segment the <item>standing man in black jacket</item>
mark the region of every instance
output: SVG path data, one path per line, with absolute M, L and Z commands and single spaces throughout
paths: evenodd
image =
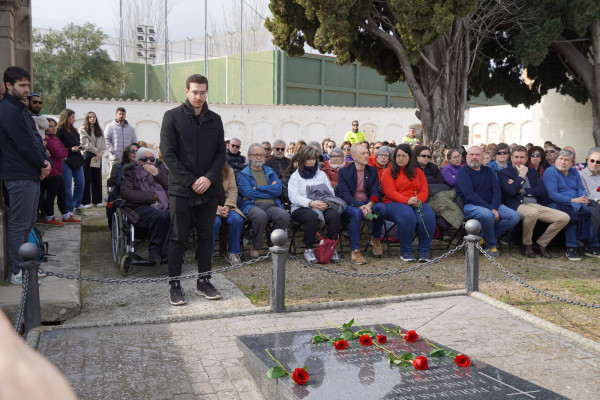
M 170 304 L 175 305 L 183 305 L 186 301 L 179 279 L 174 279 L 181 275 L 186 243 L 189 235 L 192 221 L 196 230 L 198 273 L 205 273 L 211 271 L 212 230 L 222 184 L 221 171 L 225 162 L 225 149 L 223 124 L 219 115 L 209 110 L 206 100 L 208 91 L 208 81 L 206 77 L 195 73 L 186 80 L 186 102 L 180 106 L 164 113 L 160 137 L 160 147 L 165 163 L 170 170 L 168 183 L 169 203 L 172 229 L 168 253 L 168 268 L 170 280 Z M 222 296 L 209 280 L 210 274 L 197 280 L 196 293 L 210 300 L 218 299 Z
M 30 74 L 22 68 L 11 66 L 4 71 L 3 81 L 6 91 L 4 98 L 0 104 L 0 180 L 4 181 L 4 186 L 8 192 L 10 207 L 7 235 L 7 252 L 10 268 L 12 273 L 10 279 L 12 284 L 21 284 L 23 278 L 18 266 L 22 261 L 18 254 L 19 247 L 28 240 L 29 234 L 36 220 L 40 190 L 40 181 L 50 174 L 51 166 L 33 120 L 26 110 L 25 102 L 29 94 L 30 88 Z

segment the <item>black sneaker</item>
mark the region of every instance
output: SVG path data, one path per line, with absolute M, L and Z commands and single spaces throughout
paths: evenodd
M 567 258 L 571 261 L 581 261 L 581 258 L 579 254 L 578 249 L 573 247 L 569 247 L 568 249 L 567 247 L 566 254 Z
M 198 280 L 197 283 L 196 293 L 204 297 L 209 300 L 215 300 L 221 298 L 220 292 L 216 289 L 208 279 L 201 280 L 203 281 Z
M 585 248 L 585 250 L 584 254 L 587 256 L 600 258 L 600 251 L 597 247 L 595 248 Z
M 186 304 L 185 295 L 184 291 L 183 290 L 180 285 L 180 281 L 173 281 L 171 282 L 170 283 L 170 304 L 176 306 L 182 305 Z

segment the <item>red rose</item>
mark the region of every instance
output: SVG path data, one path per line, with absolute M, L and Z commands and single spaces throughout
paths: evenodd
M 106 206 L 109 208 L 112 208 L 113 205 L 112 202 L 109 202 L 109 204 L 108 202 Z
M 293 371 L 292 375 L 292 379 L 299 385 L 305 385 L 309 378 L 309 374 L 302 368 L 297 368 Z
M 381 334 L 377 335 L 377 341 L 379 344 L 383 344 L 387 342 L 387 337 L 384 335 Z
M 343 340 L 339 340 L 334 343 L 334 346 L 336 350 L 342 350 L 346 349 L 349 345 L 349 343 L 345 340 L 341 339 Z
M 460 354 L 462 355 L 457 355 L 454 360 L 455 364 L 461 367 L 466 367 L 470 366 L 470 358 L 467 356 Z
M 360 336 L 359 341 L 363 346 L 368 346 L 372 345 L 372 340 L 371 336 L 365 334 L 365 335 Z
M 428 361 L 426 357 L 424 356 L 418 356 L 420 357 L 416 357 L 413 361 L 413 365 L 416 369 L 420 370 L 424 370 L 428 369 Z
M 413 330 L 409 330 L 404 336 L 406 342 L 411 343 L 415 342 L 418 339 L 419 335 Z
M 372 203 L 376 203 L 378 202 L 378 198 L 375 196 L 371 196 L 370 199 Z
M 595 190 L 598 192 L 600 192 L 600 186 Z

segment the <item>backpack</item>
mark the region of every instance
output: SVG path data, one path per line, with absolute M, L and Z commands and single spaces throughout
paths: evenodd
M 323 238 L 318 232 L 317 235 L 321 240 L 320 244 L 315 248 L 314 253 L 317 260 L 319 264 L 328 264 L 330 261 L 336 248 L 337 244 L 339 240 L 339 235 L 335 234 L 335 239 L 331 239 Z
M 29 236 L 28 242 L 34 244 L 38 250 L 38 254 L 34 260 L 47 261 L 47 255 L 49 255 L 48 250 L 48 243 L 43 241 L 40 231 L 34 226 L 31 230 Z

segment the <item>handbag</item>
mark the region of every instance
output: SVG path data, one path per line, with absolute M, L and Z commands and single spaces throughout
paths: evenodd
M 73 170 L 74 170 L 82 166 L 84 162 L 84 159 L 81 153 L 77 152 L 69 156 L 66 160 L 67 165 Z
M 336 234 L 334 239 L 323 238 L 318 232 L 317 235 L 321 240 L 320 244 L 315 248 L 314 253 L 317 260 L 319 264 L 327 264 L 330 262 L 339 240 L 339 236 L 340 235 Z

